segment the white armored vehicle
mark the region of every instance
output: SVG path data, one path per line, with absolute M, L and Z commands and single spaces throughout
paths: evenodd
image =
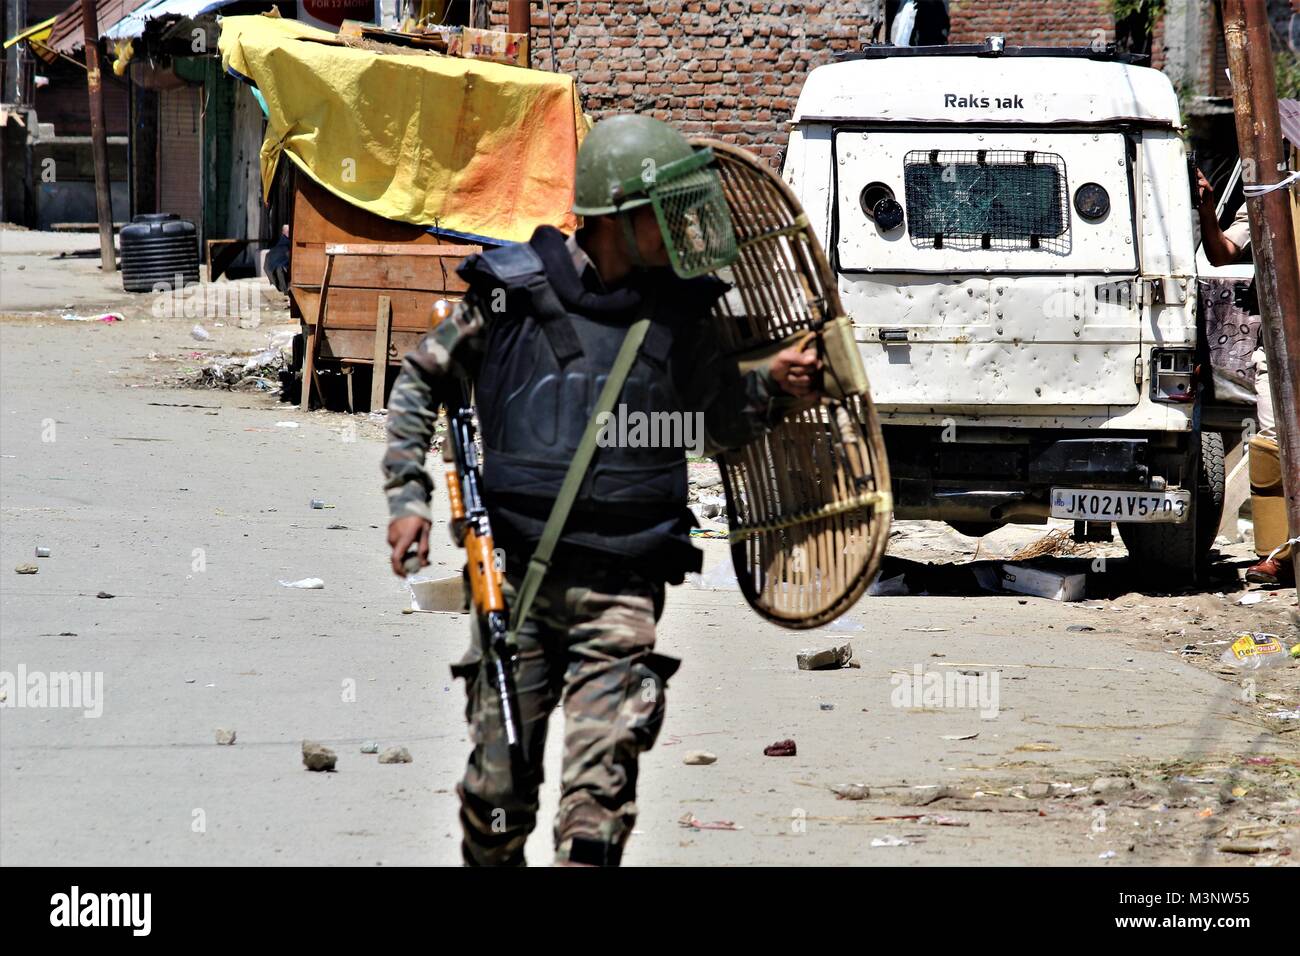
M 883 420 L 898 517 L 942 519 L 964 534 L 981 535 L 1007 523 L 1043 523 L 1051 516 L 1075 521 L 1075 537 L 1109 541 L 1114 522 L 1141 571 L 1190 580 L 1202 568 L 1219 524 L 1223 490 L 1223 437 L 1199 427 L 1196 288 L 1191 192 L 1177 99 L 1168 78 L 1108 50 L 1011 48 L 994 36 L 980 46 L 872 47 L 812 71 L 798 100 L 783 170 L 830 256 Z

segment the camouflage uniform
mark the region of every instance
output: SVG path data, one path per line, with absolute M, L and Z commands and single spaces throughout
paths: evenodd
M 525 840 L 535 825 L 547 721 L 556 704 L 563 701 L 566 723 L 561 802 L 555 830 L 556 860 L 616 865 L 634 822 L 637 757 L 653 745 L 664 716 L 664 688 L 678 661 L 653 653 L 655 624 L 663 608 L 665 582 L 625 570 L 605 570 L 599 560 L 563 561 L 558 555 L 518 636 L 519 652 L 512 676 L 528 772 L 513 774 L 496 691 L 482 660 L 477 621 L 469 652 L 452 670 L 467 681 L 467 718 L 474 748 L 458 792 L 462 801 L 463 857 L 469 865 L 522 865 Z M 429 516 L 432 482 L 423 465 L 438 415 L 437 383 L 448 377 L 475 376 L 492 310 L 472 292 L 407 356 L 390 395 L 388 417 L 389 444 L 383 464 L 391 517 Z M 703 412 L 708 451 L 741 445 L 775 422 L 788 410 L 791 400 L 776 388 L 766 370 L 742 375 L 707 333 L 692 366 L 690 406 Z M 504 594 L 511 607 L 528 554 L 510 554 Z M 568 244 L 579 272 L 586 267 L 585 257 L 571 237 Z

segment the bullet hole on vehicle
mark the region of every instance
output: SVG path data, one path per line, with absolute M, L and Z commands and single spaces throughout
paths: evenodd
M 860 195 L 860 205 L 865 215 L 876 223 L 881 230 L 888 232 L 902 225 L 904 217 L 903 208 L 897 201 L 891 188 L 882 182 L 872 182 L 865 186 Z
M 1090 222 L 1096 222 L 1102 219 L 1108 214 L 1110 207 L 1110 202 L 1107 190 L 1097 183 L 1085 183 L 1079 187 L 1075 194 L 1074 201 L 1075 208 L 1081 217 Z

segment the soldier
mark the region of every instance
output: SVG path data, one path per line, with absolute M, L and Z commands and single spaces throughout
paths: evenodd
M 469 285 L 463 301 L 406 358 L 389 400 L 389 445 L 383 464 L 391 515 L 388 534 L 394 573 L 402 576 L 404 558 L 413 547 L 427 564 L 431 483 L 423 465 L 449 378 L 473 379 L 484 452 L 482 487 L 497 545 L 507 553 L 504 593 L 510 607 L 627 328 L 639 316 L 652 321 L 620 397 L 620 414 L 699 415 L 709 453 L 749 442 L 794 407 L 816 399 L 817 352 L 785 348 L 763 369 L 742 373 L 716 343 L 708 311 L 728 286 L 709 274 L 735 246 L 719 180 L 680 133 L 648 116 L 624 115 L 599 122 L 578 151 L 574 211 L 586 220 L 572 237 L 548 226 L 539 227 L 529 241 L 468 258 L 458 271 Z M 622 443 L 602 441 L 572 508 L 550 568 L 520 629 L 513 669 L 516 718 L 527 766 L 514 774 L 502 717 L 476 635 L 452 674 L 465 678 L 472 753 L 459 792 L 466 865 L 522 865 L 525 840 L 535 825 L 548 715 L 559 702 L 565 709 L 565 740 L 560 803 L 554 830 L 557 864 L 617 865 L 635 820 L 638 755 L 653 745 L 664 717 L 664 686 L 680 662 L 654 652 L 655 625 L 663 610 L 665 585 L 701 568 L 701 553 L 691 544 L 685 450 L 659 441 L 634 441 L 630 431 Z

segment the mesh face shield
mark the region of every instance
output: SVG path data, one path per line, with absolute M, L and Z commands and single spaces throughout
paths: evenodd
M 716 172 L 706 167 L 714 161 L 712 151 L 705 148 L 684 159 L 665 165 L 622 184 L 623 195 L 644 192 L 652 204 L 674 272 L 681 278 L 690 278 L 721 269 L 733 263 L 737 257 L 737 246 L 720 178 Z

